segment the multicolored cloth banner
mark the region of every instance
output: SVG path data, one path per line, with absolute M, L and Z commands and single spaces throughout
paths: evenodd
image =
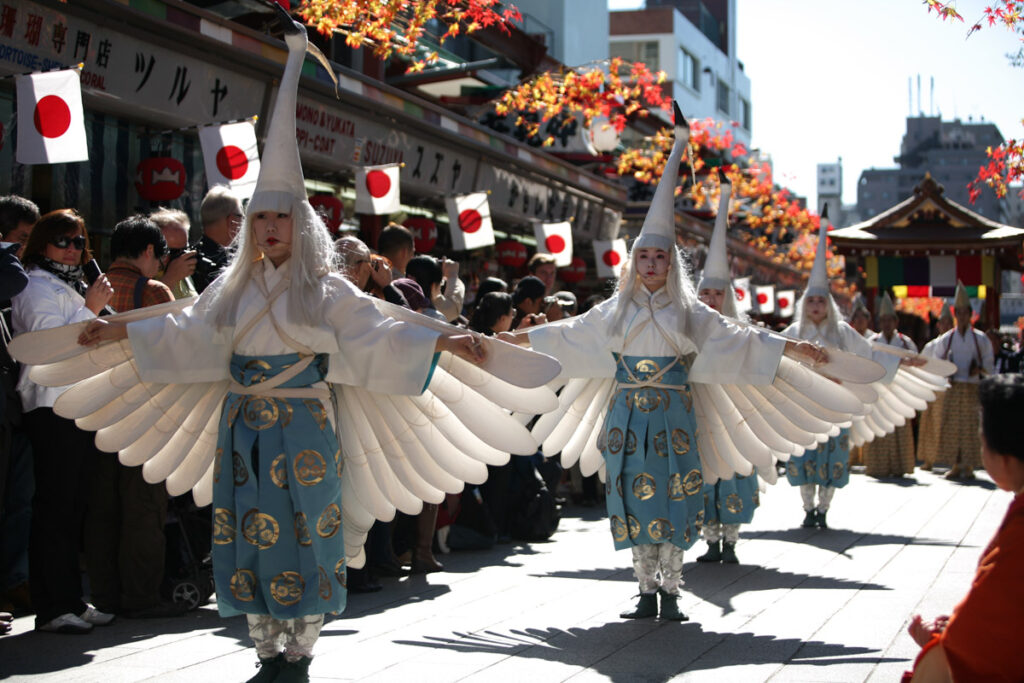
M 868 256 L 865 261 L 866 286 L 886 290 L 892 288 L 896 297 L 903 298 L 894 288 L 908 291 L 905 296 L 916 297 L 923 296 L 949 297 L 954 295 L 956 284 L 958 280 L 968 287 L 972 297 L 977 296 L 972 290 L 995 286 L 995 257 L 990 255 L 960 255 L 956 256 L 905 257 L 893 256 Z

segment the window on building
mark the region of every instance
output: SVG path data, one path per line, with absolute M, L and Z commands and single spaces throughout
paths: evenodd
M 726 83 L 719 79 L 717 83 L 717 108 L 728 116 L 730 113 L 730 89 Z
M 685 48 L 680 48 L 678 55 L 678 61 L 677 65 L 678 79 L 686 86 L 696 91 L 700 92 L 700 70 L 699 61 L 690 53 Z
M 747 130 L 751 130 L 751 104 L 743 97 L 739 98 L 740 116 L 740 122 L 742 127 Z
M 657 41 L 632 41 L 628 42 L 611 42 L 609 51 L 611 57 L 619 57 L 630 62 L 642 62 L 655 71 L 659 66 L 659 45 Z

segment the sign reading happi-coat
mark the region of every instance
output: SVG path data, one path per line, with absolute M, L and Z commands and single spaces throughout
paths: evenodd
M 565 221 L 557 223 L 534 223 L 534 233 L 536 240 L 537 252 L 549 254 L 555 258 L 556 267 L 565 267 L 571 265 L 573 253 L 571 222 Z
M 733 279 L 733 287 L 736 299 L 738 312 L 750 312 L 753 308 L 749 277 Z
M 793 316 L 795 308 L 795 290 L 782 290 L 777 292 L 776 299 L 778 316 L 784 318 L 789 318 Z
M 355 176 L 355 186 L 356 194 L 355 213 L 374 215 L 387 215 L 398 212 L 400 208 L 399 175 L 401 167 L 398 163 L 375 166 L 364 166 L 357 169 Z
M 593 244 L 596 267 L 598 277 L 607 278 L 618 278 L 627 257 L 626 241 L 620 238 L 611 240 L 594 240 Z
M 448 214 L 453 248 L 457 250 L 470 250 L 493 245 L 495 241 L 492 227 L 487 192 L 477 192 L 473 193 L 446 198 L 445 202 Z
M 80 74 L 76 68 L 62 71 L 17 76 L 16 81 L 18 117 L 16 160 L 23 164 L 49 164 L 75 162 L 88 160 L 88 154 L 80 85 Z
M 756 305 L 755 312 L 767 315 L 775 312 L 775 289 L 773 285 L 758 285 L 753 288 L 753 295 Z
M 242 122 L 200 127 L 199 136 L 202 148 L 206 173 L 209 186 L 226 185 L 241 198 L 248 199 L 253 194 L 259 173 L 260 163 L 255 130 L 251 121 L 247 120 Z

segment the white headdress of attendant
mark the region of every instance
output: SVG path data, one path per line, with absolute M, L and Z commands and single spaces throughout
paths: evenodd
M 879 305 L 878 318 L 880 319 L 884 316 L 898 317 L 897 316 L 894 306 L 894 302 L 888 292 L 884 292 Z
M 723 299 L 721 313 L 727 317 L 736 318 L 738 312 L 734 293 L 731 282 L 731 272 L 728 264 L 727 245 L 728 215 L 733 186 L 727 175 L 719 168 L 720 194 L 717 213 L 703 272 L 697 288 L 698 293 L 704 289 L 722 290 L 725 294 Z
M 830 289 L 827 268 L 828 205 L 823 206 L 820 222 L 819 235 L 815 258 L 808 280 L 805 296 L 830 296 Z
M 674 117 L 674 143 L 657 186 L 639 235 L 634 242 L 632 249 L 647 248 L 656 248 L 672 252 L 676 244 L 675 215 L 675 189 L 678 183 L 678 173 L 683 153 L 688 146 L 690 129 L 677 103 L 673 101 Z
M 954 322 L 952 314 L 948 306 L 943 304 L 941 312 L 939 318 L 939 320 L 943 321 L 950 325 Z
M 966 309 L 971 309 L 970 299 L 966 288 L 961 281 L 958 280 L 955 292 L 954 305 L 954 311 Z

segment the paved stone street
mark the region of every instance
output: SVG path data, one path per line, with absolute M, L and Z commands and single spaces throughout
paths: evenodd
M 603 515 L 593 509 L 569 507 L 553 543 L 499 546 L 491 552 L 458 553 L 442 557 L 448 571 L 423 577 L 384 580 L 385 589 L 377 594 L 351 596 L 344 616 L 327 620 L 311 669 L 313 680 L 422 681 L 666 681 L 894 681 L 909 667 L 917 648 L 904 632 L 910 615 L 947 613 L 967 590 L 980 553 L 1002 519 L 1011 497 L 984 478 L 969 485 L 953 484 L 934 474 L 919 471 L 914 479 L 881 482 L 858 474 L 834 498 L 827 531 L 798 528 L 803 515 L 798 491 L 782 481 L 762 496 L 762 507 L 737 546 L 742 565 L 699 565 L 692 561 L 705 547 L 701 541 L 687 555 L 683 608 L 691 622 L 623 621 L 617 614 L 632 604 L 635 591 L 628 551 L 614 552 Z M 211 605 L 182 619 L 120 621 L 82 637 L 33 633 L 31 618 L 17 619 L 12 635 L 0 636 L 0 677 L 18 681 L 149 681 L 198 683 L 243 681 L 255 673 L 255 659 L 242 618 L 220 619 Z

